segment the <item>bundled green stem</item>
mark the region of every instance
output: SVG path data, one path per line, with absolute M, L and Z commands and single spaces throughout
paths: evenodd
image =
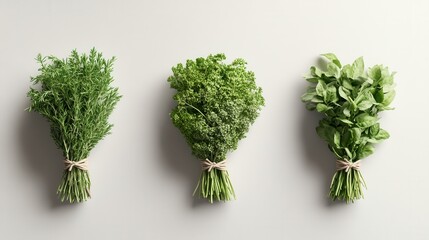
M 113 80 L 112 75 L 114 58 L 106 60 L 93 48 L 89 55 L 84 54 L 80 55 L 74 49 L 68 58 L 63 60 L 53 56 L 43 57 L 39 54 L 37 60 L 40 65 L 40 74 L 32 79 L 33 85 L 38 85 L 37 89 L 32 87 L 28 93 L 32 105 L 27 110 L 38 112 L 50 122 L 51 135 L 56 144 L 63 152 L 65 163 L 74 163 L 65 170 L 57 192 L 62 201 L 66 200 L 72 203 L 86 201 L 90 196 L 91 182 L 86 168 L 80 168 L 73 165 L 87 159 L 91 151 L 99 141 L 109 134 L 113 125 L 108 122 L 108 118 L 120 98 L 118 89 L 110 86 Z
M 63 174 L 61 182 L 58 188 L 57 193 L 62 201 L 66 200 L 70 202 L 79 202 L 84 201 L 91 197 L 90 192 L 90 188 L 91 184 L 89 176 L 88 171 L 75 168 L 74 167 L 71 171 L 65 170 Z
M 235 193 L 228 174 L 227 170 L 212 169 L 211 171 L 207 170 L 203 170 L 202 172 L 196 188 L 194 192 L 194 196 L 198 191 L 200 196 L 207 199 L 208 199 L 212 204 L 214 200 L 219 201 L 227 201 L 235 199 Z
M 366 188 L 366 184 L 361 174 L 360 170 L 351 169 L 348 171 L 344 170 L 340 170 L 335 173 L 333 177 L 331 182 L 329 195 L 332 200 L 343 200 L 348 203 L 353 202 L 358 199 L 363 198 L 362 186 Z

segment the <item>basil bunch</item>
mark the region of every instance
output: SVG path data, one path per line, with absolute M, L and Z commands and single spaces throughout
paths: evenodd
M 246 62 L 242 59 L 236 59 L 230 65 L 223 62 L 226 58 L 223 53 L 193 60 L 187 60 L 186 65 L 179 64 L 172 68 L 173 75 L 168 78 L 171 88 L 178 90 L 173 98 L 178 102 L 170 114 L 173 124 L 179 129 L 186 139 L 194 154 L 203 164 L 202 174 L 196 189 L 203 198 L 207 198 L 210 202 L 223 200 L 224 201 L 235 198 L 235 194 L 224 165 L 227 153 L 237 148 L 238 141 L 243 138 L 248 131 L 251 124 L 255 121 L 264 102 L 261 88 L 256 86 L 254 73 L 246 70 Z
M 382 111 L 391 109 L 390 105 L 395 96 L 394 85 L 394 73 L 390 73 L 387 67 L 380 65 L 375 65 L 365 73 L 363 57 L 355 60 L 352 65 L 342 66 L 335 54 L 330 53 L 321 55 L 327 59 L 326 71 L 313 66 L 310 69 L 310 74 L 304 78 L 312 84 L 301 98 L 308 110 L 315 110 L 325 115 L 316 129 L 319 136 L 327 142 L 330 150 L 334 153 L 338 160 L 338 169 L 332 179 L 329 196 L 334 200 L 343 200 L 350 202 L 363 197 L 362 186 L 366 186 L 359 168 L 360 160 L 374 153 L 374 144 L 390 137 L 389 133 L 380 127 L 378 113 Z

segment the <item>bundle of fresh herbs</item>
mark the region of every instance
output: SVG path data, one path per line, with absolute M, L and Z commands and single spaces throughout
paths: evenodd
M 228 175 L 225 164 L 227 152 L 237 149 L 238 140 L 244 138 L 250 126 L 256 119 L 264 103 L 261 88 L 256 86 L 254 73 L 246 70 L 246 62 L 242 59 L 236 59 L 230 65 L 223 62 L 226 58 L 223 53 L 193 60 L 188 60 L 185 67 L 179 63 L 176 67 L 172 67 L 173 75 L 168 78 L 171 88 L 178 90 L 173 97 L 177 104 L 170 114 L 173 124 L 181 131 L 191 148 L 193 153 L 202 163 L 202 173 L 194 194 L 199 191 L 200 196 L 207 199 L 211 202 L 216 201 L 227 201 L 235 198 L 235 194 Z
M 366 186 L 363 178 L 359 169 L 361 160 L 374 152 L 374 144 L 390 137 L 388 132 L 380 127 L 378 113 L 385 110 L 391 110 L 390 105 L 395 96 L 394 85 L 394 73 L 390 73 L 387 67 L 376 65 L 365 71 L 363 58 L 357 58 L 352 65 L 343 66 L 333 53 L 323 54 L 327 61 L 326 70 L 322 70 L 314 66 L 310 67 L 310 74 L 304 78 L 312 84 L 302 98 L 308 110 L 315 110 L 325 115 L 316 129 L 319 136 L 327 142 L 330 150 L 337 156 L 337 171 L 333 177 L 330 188 L 330 197 L 334 200 L 344 200 L 348 203 L 363 197 L 362 186 Z
M 33 84 L 37 86 L 31 88 L 28 94 L 31 103 L 28 110 L 37 112 L 47 119 L 50 124 L 51 135 L 58 148 L 63 151 L 65 167 L 62 179 L 57 191 L 61 201 L 80 202 L 90 199 L 90 180 L 86 163 L 88 156 L 97 143 L 109 133 L 113 125 L 108 122 L 108 118 L 120 98 L 117 88 L 111 86 L 113 79 L 112 75 L 114 58 L 106 60 L 102 55 L 93 48 L 88 55 L 84 54 L 80 55 L 74 49 L 68 58 L 62 60 L 53 56 L 43 57 L 39 54 L 36 60 L 40 65 L 38 76 L 31 78 Z

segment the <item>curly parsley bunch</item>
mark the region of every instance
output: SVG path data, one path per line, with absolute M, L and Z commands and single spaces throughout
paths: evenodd
M 325 72 L 314 66 L 310 68 L 310 73 L 306 78 L 311 84 L 307 91 L 302 97 L 302 101 L 306 103 L 307 109 L 317 111 L 325 115 L 316 129 L 319 136 L 327 142 L 330 150 L 337 156 L 337 171 L 333 177 L 330 188 L 330 197 L 334 200 L 343 200 L 350 202 L 363 197 L 362 187 L 365 183 L 359 169 L 361 160 L 374 152 L 374 145 L 390 137 L 388 132 L 380 127 L 378 113 L 382 111 L 393 109 L 389 107 L 395 96 L 394 85 L 394 73 L 390 73 L 387 67 L 376 65 L 365 71 L 363 58 L 357 58 L 352 65 L 343 66 L 333 53 L 322 54 L 328 60 Z
M 173 98 L 177 101 L 177 105 L 170 114 L 173 124 L 179 129 L 186 139 L 194 155 L 202 161 L 203 170 L 195 192 L 199 191 L 200 196 L 209 200 L 226 201 L 236 197 L 225 166 L 226 156 L 228 152 L 236 149 L 239 140 L 244 138 L 250 127 L 257 117 L 264 103 L 261 87 L 256 86 L 254 73 L 246 70 L 246 62 L 242 59 L 236 59 L 230 65 L 223 62 L 226 58 L 223 53 L 193 60 L 188 60 L 185 66 L 179 63 L 176 67 L 172 67 L 173 75 L 168 78 L 171 87 L 177 90 Z
M 114 58 L 106 60 L 93 48 L 89 55 L 84 54 L 80 55 L 74 49 L 68 58 L 61 60 L 54 56 L 42 57 L 39 53 L 37 60 L 40 65 L 40 74 L 32 79 L 32 84 L 41 86 L 41 88 L 31 88 L 28 94 L 31 104 L 28 110 L 38 112 L 50 122 L 51 135 L 56 144 L 63 152 L 66 168 L 57 192 L 62 202 L 67 199 L 70 203 L 85 201 L 90 197 L 90 180 L 87 169 L 86 161 L 91 151 L 99 141 L 109 133 L 113 125 L 108 122 L 108 118 L 120 98 L 117 88 L 111 86 L 113 79 L 112 75 Z

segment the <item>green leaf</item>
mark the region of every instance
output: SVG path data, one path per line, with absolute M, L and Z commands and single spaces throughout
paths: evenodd
M 369 130 L 370 130 L 370 136 L 373 137 L 374 137 L 379 133 L 380 129 L 380 124 L 378 123 L 373 125 L 372 125 Z
M 353 125 L 353 122 L 347 119 L 338 118 L 338 120 L 342 122 L 347 124 L 348 125 Z
M 338 101 L 337 90 L 337 89 L 333 83 L 331 83 L 327 85 L 327 89 L 325 101 L 328 103 L 332 102 L 336 102 Z
M 341 141 L 340 133 L 337 131 L 335 131 L 333 141 L 336 147 L 339 148 L 340 148 L 340 139 Z
M 353 143 L 352 137 L 350 131 L 348 130 L 346 131 L 341 136 L 341 146 L 345 147 L 348 146 Z
M 348 79 L 343 79 L 342 82 L 342 86 L 346 89 L 351 90 L 355 90 L 355 89 L 352 85 L 350 80 Z
M 340 69 L 336 64 L 332 63 L 328 63 L 327 66 L 327 76 L 336 77 L 334 78 L 339 78 L 340 76 Z
M 343 67 L 341 71 L 342 76 L 346 78 L 352 79 L 354 75 L 354 74 L 352 66 L 348 65 L 347 65 L 343 66 Z M 347 88 L 349 87 L 346 86 L 344 85 L 344 81 L 343 84 L 343 86 Z M 352 90 L 353 88 L 350 89 L 350 88 L 348 89 Z
M 310 111 L 312 111 L 316 109 L 316 105 L 315 104 L 311 102 L 307 102 L 306 105 L 306 109 Z
M 349 131 L 351 131 L 351 135 L 354 143 L 358 143 L 360 141 L 361 135 L 361 130 L 358 128 L 353 128 Z
M 314 66 L 313 65 L 310 69 L 310 74 L 317 79 L 321 77 L 323 72 L 324 71 L 322 71 L 318 68 Z M 316 80 L 315 82 L 317 82 Z
M 353 73 L 353 79 L 357 79 L 359 77 L 363 76 L 364 72 L 364 62 L 362 57 L 358 57 L 360 58 L 356 59 L 352 65 Z
M 316 129 L 317 132 L 320 137 L 326 141 L 333 144 L 331 145 L 334 145 L 334 136 L 336 131 L 334 127 L 327 125 L 322 120 L 319 124 L 319 125 Z
M 348 96 L 350 95 L 350 91 L 344 87 L 342 86 L 341 85 L 338 89 L 339 94 L 343 99 L 348 100 Z
M 346 117 L 350 117 L 351 115 L 350 111 L 347 107 L 343 109 L 343 113 Z
M 328 141 L 328 139 L 326 131 L 324 127 L 319 125 L 320 126 L 316 127 L 316 131 L 320 138 L 321 137 L 323 140 Z
M 368 141 L 366 142 L 370 143 L 375 144 L 380 142 L 381 141 L 374 138 L 370 138 L 366 140 Z
M 359 109 L 359 110 L 364 111 L 370 108 L 371 106 L 372 108 L 373 103 L 371 101 L 367 100 L 364 100 L 359 103 L 357 105 Z
M 396 94 L 397 93 L 393 90 L 394 91 L 389 92 L 384 95 L 384 99 L 383 100 L 382 105 L 387 107 L 388 106 L 390 105 L 394 98 Z
M 311 92 L 311 93 L 308 92 L 306 93 L 303 95 L 302 95 L 301 99 L 303 102 L 307 102 L 312 100 L 316 95 L 316 93 L 315 92 Z
M 367 128 L 377 123 L 377 117 L 369 115 L 368 113 L 362 113 L 362 114 L 357 115 L 355 119 L 357 123 L 357 126 L 361 128 Z
M 375 139 L 380 140 L 384 140 L 389 138 L 390 136 L 390 135 L 386 130 L 382 129 L 381 128 L 375 137 Z
M 326 105 L 322 103 L 320 103 L 316 105 L 316 110 L 319 112 L 325 112 L 331 108 Z
M 331 53 L 325 53 L 327 54 L 322 54 L 322 56 L 323 56 L 333 63 L 339 68 L 341 68 L 341 64 L 339 60 L 338 59 L 335 54 Z
M 348 98 L 348 102 L 350 103 L 350 107 L 352 111 L 354 111 L 358 108 L 356 103 L 349 95 Z
M 385 67 L 381 66 L 381 74 L 380 85 L 384 88 L 389 87 L 395 84 L 393 82 L 394 74 L 396 73 L 389 73 L 389 71 L 387 67 Z
M 306 80 L 311 83 L 317 83 L 319 79 L 320 78 L 306 77 L 305 78 Z
M 366 100 L 370 101 L 373 105 L 378 105 L 378 104 L 371 91 L 376 91 L 373 89 L 369 89 L 371 90 L 366 91 L 365 96 L 366 94 Z
M 321 96 L 325 98 L 327 93 L 327 88 L 326 83 L 321 80 L 319 80 L 317 85 L 316 86 L 316 93 L 320 96 Z
M 367 143 L 367 144 L 363 146 L 363 147 L 359 149 L 358 154 L 358 159 L 361 159 L 365 158 L 374 153 L 375 148 L 374 147 L 371 143 Z
M 371 68 L 370 67 L 368 71 L 368 75 L 373 81 L 374 79 L 374 82 L 378 83 L 382 75 L 381 76 L 381 72 L 380 65 L 375 65 L 375 66 Z
M 311 100 L 311 102 L 316 103 L 323 103 L 324 101 L 322 97 L 315 95 L 317 96 L 314 96 Z

